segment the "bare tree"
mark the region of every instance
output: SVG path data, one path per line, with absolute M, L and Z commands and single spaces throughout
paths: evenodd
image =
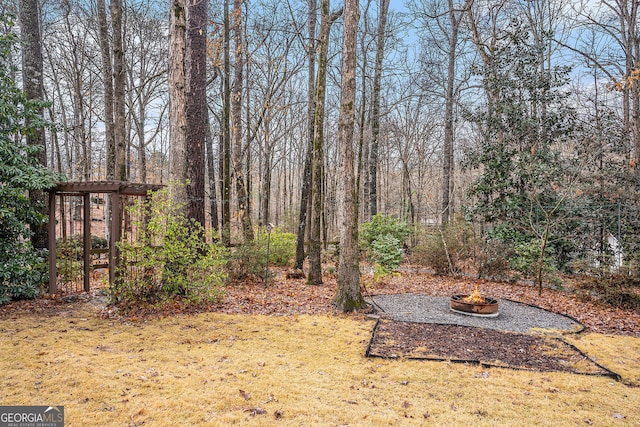
M 231 89 L 231 111 L 233 143 L 233 172 L 238 202 L 238 211 L 241 221 L 241 227 L 244 240 L 246 243 L 252 241 L 254 237 L 252 223 L 248 207 L 250 203 L 244 178 L 243 157 L 244 150 L 242 134 L 243 129 L 242 120 L 242 94 L 244 79 L 244 55 L 243 26 L 243 0 L 234 0 L 233 15 L 234 45 L 234 78 L 233 85 Z
M 357 216 L 353 145 L 354 123 L 354 111 L 356 84 L 355 78 L 356 60 L 356 38 L 359 16 L 359 6 L 357 0 L 345 0 L 345 16 L 342 53 L 341 91 L 340 112 L 338 128 L 338 143 L 340 155 L 340 173 L 342 184 L 338 189 L 338 207 L 340 238 L 340 251 L 338 271 L 337 292 L 334 300 L 337 307 L 345 313 L 362 307 L 364 303 L 360 290 L 360 280 L 358 238 L 358 223 Z
M 311 172 L 313 153 L 313 143 L 315 134 L 314 127 L 316 101 L 315 84 L 316 37 L 317 17 L 317 4 L 316 0 L 308 0 L 308 40 L 306 48 L 308 65 L 307 96 L 307 136 L 306 153 L 302 178 L 296 246 L 296 255 L 294 269 L 298 271 L 293 275 L 304 276 L 303 267 L 305 252 L 304 248 L 311 181 Z
M 186 36 L 187 12 L 185 0 L 172 0 L 170 13 L 169 68 L 169 78 L 168 76 L 170 102 L 169 106 L 171 147 L 170 156 L 170 178 L 175 181 L 184 181 L 186 174 L 186 128 L 187 124 L 186 109 L 186 73 L 185 69 L 186 53 Z M 183 187 L 178 186 L 173 196 L 178 203 L 186 203 L 186 192 Z
M 389 0 L 380 0 L 380 12 L 377 34 L 377 45 L 374 76 L 372 100 L 372 137 L 369 162 L 369 187 L 368 191 L 369 195 L 369 212 L 371 216 L 375 216 L 378 210 L 377 205 L 378 192 L 377 194 L 379 142 L 380 126 L 380 88 L 382 72 L 382 65 L 384 57 L 385 37 L 385 33 L 389 4 Z
M 114 131 L 116 151 L 115 159 L 116 157 L 115 167 L 116 179 L 126 181 L 128 177 L 127 175 L 126 152 L 127 143 L 125 123 L 125 91 L 126 85 L 125 64 L 123 40 L 122 19 L 123 10 L 122 5 L 122 0 L 111 0 L 110 4 L 112 27 L 113 50 L 114 98 Z
M 167 86 L 168 55 L 167 36 L 168 23 L 160 11 L 156 10 L 155 5 L 144 2 L 132 4 L 127 9 L 127 22 L 125 34 L 127 85 L 127 114 L 131 123 L 129 145 L 137 151 L 137 164 L 132 159 L 128 162 L 131 168 L 137 166 L 136 171 L 130 171 L 130 177 L 145 183 L 149 179 L 156 179 L 160 177 L 147 177 L 147 162 L 148 152 L 158 140 L 163 131 L 163 121 L 168 108 L 168 100 L 166 96 Z
M 223 68 L 222 89 L 222 125 L 220 171 L 221 169 L 221 190 L 222 216 L 221 214 L 222 241 L 225 245 L 229 246 L 231 242 L 231 230 L 230 226 L 231 218 L 231 212 L 230 208 L 231 200 L 231 130 L 230 125 L 231 97 L 230 74 L 231 76 L 230 59 L 230 29 L 231 25 L 229 13 L 229 0 L 224 0 L 223 35 Z
M 323 170 L 324 158 L 323 153 L 326 87 L 327 73 L 329 40 L 330 30 L 333 23 L 342 13 L 342 9 L 330 14 L 330 0 L 322 0 L 321 7 L 320 37 L 318 43 L 319 52 L 318 63 L 318 72 L 315 87 L 316 91 L 315 99 L 314 136 L 312 165 L 311 198 L 312 202 L 309 252 L 310 266 L 307 282 L 314 285 L 322 284 L 321 259 L 321 225 L 323 185 Z
M 102 61 L 103 79 L 103 98 L 104 108 L 103 119 L 105 126 L 106 158 L 106 173 L 107 179 L 115 179 L 116 161 L 116 151 L 114 127 L 113 94 L 113 70 L 111 56 L 111 51 L 108 22 L 106 13 L 105 0 L 97 0 L 97 10 L 99 30 L 99 41 Z

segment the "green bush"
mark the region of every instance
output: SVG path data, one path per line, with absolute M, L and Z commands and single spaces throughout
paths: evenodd
M 76 234 L 68 239 L 56 238 L 56 246 L 58 254 L 58 257 L 67 258 L 73 258 L 77 260 L 82 259 L 83 249 L 84 251 L 84 238 L 83 234 Z M 107 249 L 109 245 L 107 239 L 99 236 L 91 235 L 91 249 Z
M 222 299 L 224 282 L 227 276 L 225 269 L 227 258 L 227 249 L 219 244 L 206 242 L 204 238 L 205 232 L 199 223 L 187 220 L 181 212 L 181 206 L 175 204 L 170 195 L 170 189 L 164 189 L 153 194 L 149 201 L 130 209 L 142 209 L 142 215 L 132 215 L 139 219 L 134 225 L 139 231 L 138 239 L 133 242 L 120 241 L 121 262 L 117 272 L 118 278 L 110 289 L 110 299 L 114 302 L 121 302 L 125 304 L 152 303 L 165 303 L 180 297 L 191 303 L 216 302 Z
M 390 234 L 386 234 L 381 236 L 372 242 L 369 252 L 372 261 L 389 271 L 397 269 L 402 259 L 402 251 L 400 241 Z
M 400 243 L 400 247 L 402 247 L 406 240 L 411 234 L 411 228 L 407 223 L 396 218 L 382 213 L 378 213 L 372 218 L 370 222 L 363 223 L 360 227 L 359 234 L 361 244 L 365 250 L 368 250 L 371 245 L 374 241 L 382 236 L 389 235 L 394 237 Z
M 35 206 L 27 195 L 31 191 L 48 189 L 60 178 L 40 164 L 36 156 L 45 147 L 26 144 L 25 136 L 33 135 L 38 129 L 47 125 L 39 113 L 42 103 L 31 101 L 22 91 L 17 88 L 14 80 L 15 68 L 13 58 L 17 53 L 18 39 L 15 33 L 11 31 L 12 24 L 9 15 L 2 14 L 0 18 L 0 26 L 5 29 L 0 35 L 0 304 L 8 303 L 11 299 L 33 298 L 38 294 L 39 290 L 48 280 L 46 257 L 47 253 L 46 249 L 35 249 L 30 242 L 32 234 L 28 224 L 37 225 L 43 223 L 46 218 L 39 213 L 39 206 Z
M 295 256 L 296 238 L 296 234 L 282 232 L 275 228 L 271 233 L 270 237 L 264 228 L 259 228 L 257 236 L 254 241 L 244 244 L 235 249 L 231 256 L 229 264 L 229 272 L 231 280 L 239 280 L 251 275 L 263 278 L 266 271 L 266 266 L 267 246 L 269 246 L 269 265 L 285 267 L 290 266 Z
M 411 230 L 408 224 L 398 219 L 379 212 L 374 216 L 370 222 L 363 223 L 360 227 L 359 232 L 360 246 L 364 250 L 371 261 L 378 264 L 386 270 L 391 271 L 396 270 L 401 261 L 402 257 L 404 244 L 406 240 L 411 234 Z
M 540 240 L 536 239 L 518 242 L 514 244 L 513 249 L 515 254 L 511 259 L 511 267 L 515 270 L 521 273 L 524 277 L 531 278 L 537 277 L 541 250 Z M 558 282 L 557 269 L 555 265 L 554 247 L 548 246 L 545 251 L 545 255 L 542 262 L 542 278 L 547 281 L 554 282 Z
M 46 250 L 36 251 L 26 242 L 23 246 L 13 245 L 10 256 L 0 256 L 0 305 L 8 303 L 12 300 L 21 299 L 31 299 L 36 297 L 40 291 L 40 289 L 48 280 L 48 268 Z

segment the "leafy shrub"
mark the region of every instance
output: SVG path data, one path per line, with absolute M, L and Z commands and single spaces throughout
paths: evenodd
M 10 30 L 13 24 L 8 15 L 2 14 L 0 18 L 0 24 L 6 31 L 0 33 L 0 241 L 0 304 L 6 303 L 13 299 L 34 298 L 48 279 L 46 258 L 47 254 L 46 249 L 35 249 L 30 242 L 32 234 L 28 224 L 37 225 L 43 223 L 46 219 L 31 202 L 27 195 L 29 191 L 49 189 L 60 178 L 41 165 L 35 156 L 45 147 L 25 144 L 24 136 L 34 135 L 37 129 L 47 125 L 38 111 L 43 104 L 29 100 L 25 94 L 16 87 L 13 75 L 15 71 L 13 60 L 18 42 L 16 34 Z
M 400 241 L 390 234 L 386 234 L 379 237 L 372 242 L 369 253 L 372 261 L 391 271 L 397 269 L 401 261 L 403 252 L 402 251 Z
M 282 232 L 275 228 L 271 233 L 270 237 L 264 228 L 260 228 L 254 241 L 241 245 L 232 253 L 229 264 L 229 272 L 231 280 L 239 280 L 251 275 L 263 278 L 266 270 L 267 246 L 269 246 L 269 266 L 290 266 L 295 256 L 296 234 Z
M 389 235 L 393 236 L 399 242 L 401 247 L 409 236 L 411 235 L 411 230 L 408 224 L 394 217 L 379 212 L 378 214 L 374 215 L 370 222 L 363 223 L 360 227 L 359 234 L 361 244 L 366 251 L 374 241 L 382 236 Z
M 0 256 L 0 305 L 4 304 L 16 299 L 30 299 L 35 298 L 38 294 L 42 285 L 48 281 L 48 277 L 46 250 L 34 250 L 29 243 L 22 245 L 13 245 L 10 256 Z
M 511 267 L 515 270 L 523 274 L 524 277 L 533 278 L 537 277 L 538 272 L 541 249 L 540 241 L 536 238 L 529 241 L 519 242 L 515 243 L 513 249 L 515 254 L 511 259 Z M 542 262 L 542 278 L 547 281 L 554 282 L 558 282 L 557 269 L 554 262 L 554 247 L 548 246 L 545 251 L 545 255 Z
M 365 250 L 369 259 L 378 264 L 387 270 L 392 271 L 396 269 L 400 263 L 403 253 L 402 249 L 406 240 L 411 234 L 411 230 L 408 224 L 398 219 L 379 212 L 374 216 L 370 222 L 363 223 L 360 227 L 359 234 L 361 247 Z
M 56 238 L 56 246 L 58 254 L 58 257 L 69 258 L 73 258 L 77 260 L 82 259 L 82 255 L 84 248 L 84 238 L 83 234 L 76 234 L 68 239 Z M 109 245 L 106 238 L 94 235 L 91 235 L 91 249 L 107 249 Z
M 149 201 L 130 208 L 143 210 L 142 215 L 135 215 L 138 219 L 134 225 L 139 231 L 138 239 L 134 242 L 120 242 L 121 260 L 117 279 L 110 289 L 110 300 L 132 305 L 140 303 L 164 303 L 180 297 L 191 303 L 216 302 L 222 298 L 224 282 L 226 278 L 225 266 L 227 261 L 227 249 L 219 244 L 206 242 L 204 238 L 205 232 L 199 223 L 187 219 L 181 212 L 181 206 L 174 203 L 170 196 L 170 189 L 164 189 L 153 194 Z

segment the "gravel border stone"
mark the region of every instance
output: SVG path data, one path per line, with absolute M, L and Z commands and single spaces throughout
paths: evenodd
M 377 315 L 388 317 L 394 320 L 409 322 L 460 325 L 507 331 L 527 333 L 535 329 L 542 329 L 576 333 L 584 330 L 584 325 L 567 316 L 549 311 L 542 308 L 504 299 L 498 299 L 499 309 L 499 316 L 491 318 L 476 317 L 452 312 L 449 307 L 450 297 L 442 297 L 408 293 L 406 294 L 394 294 L 376 295 L 366 298 L 368 302 L 372 304 Z

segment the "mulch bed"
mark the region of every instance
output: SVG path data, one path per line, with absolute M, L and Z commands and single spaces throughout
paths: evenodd
M 374 328 L 371 340 L 366 352 L 369 357 L 416 359 L 425 360 L 445 360 L 457 362 L 478 364 L 489 367 L 505 367 L 525 370 L 566 372 L 591 375 L 600 375 L 620 379 L 619 375 L 596 363 L 577 348 L 560 339 L 547 336 L 509 332 L 465 326 L 401 322 L 388 319 L 380 319 Z

